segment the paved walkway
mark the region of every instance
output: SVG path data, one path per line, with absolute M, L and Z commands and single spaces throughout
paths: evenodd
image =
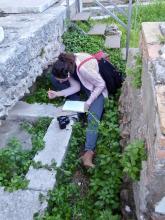
M 32 220 L 34 214 L 38 212 L 42 214 L 47 206 L 47 196 L 48 190 L 52 190 L 56 182 L 56 174 L 54 170 L 49 170 L 41 168 L 39 169 L 35 169 L 31 166 L 26 176 L 29 181 L 28 186 L 26 190 L 19 190 L 11 193 L 4 191 L 4 187 L 0 187 L 0 196 L 1 200 L 0 205 L 0 220 Z M 58 165 L 56 166 L 61 166 L 63 160 L 66 152 L 72 131 L 72 127 L 73 121 L 70 122 L 66 129 L 60 130 L 56 117 L 60 115 L 66 115 L 65 112 L 62 112 L 61 108 L 57 108 L 51 104 L 45 105 L 47 104 L 29 104 L 22 102 L 18 102 L 18 104 L 10 111 L 8 119 L 11 120 L 18 120 L 22 119 L 27 120 L 36 120 L 40 117 L 51 117 L 52 121 L 44 137 L 45 144 L 45 148 L 39 152 L 34 158 L 34 161 L 40 161 L 44 165 L 48 164 L 49 166 L 54 159 Z M 41 193 L 45 197 L 40 202 Z

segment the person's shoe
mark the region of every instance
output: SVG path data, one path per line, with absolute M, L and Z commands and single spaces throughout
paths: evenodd
M 94 152 L 89 150 L 88 151 L 87 150 L 81 158 L 83 163 L 83 165 L 87 168 L 93 168 L 96 166 L 92 163 L 93 155 L 94 157 Z

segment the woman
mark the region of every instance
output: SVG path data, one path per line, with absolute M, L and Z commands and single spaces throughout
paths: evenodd
M 58 60 L 54 63 L 52 71 L 52 82 L 55 89 L 60 91 L 54 91 L 52 90 L 48 91 L 48 97 L 51 99 L 58 97 L 64 96 L 71 100 L 79 100 L 78 92 L 81 90 L 85 91 L 88 98 L 85 103 L 85 109 L 88 110 L 92 114 L 88 114 L 88 124 L 86 134 L 85 150 L 82 159 L 84 166 L 89 167 L 95 167 L 92 161 L 94 154 L 94 152 L 96 145 L 98 134 L 98 122 L 101 118 L 103 112 L 104 104 L 104 98 L 109 96 L 106 88 L 105 83 L 99 73 L 99 69 L 97 60 L 93 58 L 87 61 L 83 63 L 81 62 L 92 56 L 90 54 L 84 53 L 68 54 L 70 53 L 61 53 L 58 58 Z

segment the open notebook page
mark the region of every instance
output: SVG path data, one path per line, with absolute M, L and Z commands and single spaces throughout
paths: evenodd
M 81 112 L 81 113 L 85 112 L 84 107 L 85 102 L 81 101 L 66 101 L 63 106 L 62 110 L 64 111 L 68 111 Z

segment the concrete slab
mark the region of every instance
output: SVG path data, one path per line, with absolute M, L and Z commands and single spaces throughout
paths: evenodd
M 41 104 L 37 103 L 33 104 L 29 104 L 25 102 L 21 101 L 19 101 L 9 112 L 8 119 L 11 120 L 22 120 L 22 119 L 30 121 L 34 121 L 41 117 L 47 117 L 54 118 L 63 115 L 71 115 L 76 113 L 62 111 L 62 107 L 56 107 L 52 104 Z
M 77 13 L 73 18 L 70 19 L 73 21 L 87 21 L 88 20 L 90 16 L 90 12 L 79 12 L 81 13 Z
M 15 0 L 13 5 L 13 0 L 1 0 L 0 3 L 0 11 L 2 11 L 4 13 L 38 13 L 42 12 L 51 6 L 59 0 L 27 0 L 22 1 L 22 0 Z
M 50 125 L 44 138 L 45 144 L 45 148 L 36 155 L 34 159 L 35 162 L 41 161 L 44 166 L 46 164 L 51 165 L 52 160 L 55 160 L 57 164 L 57 166 L 60 166 L 62 163 L 66 152 L 71 135 L 72 130 L 72 126 L 73 122 L 71 121 L 69 125 L 68 125 L 66 129 L 61 130 L 59 127 L 57 119 L 53 119 Z
M 45 191 L 52 190 L 55 184 L 56 179 L 55 178 L 55 171 L 50 171 L 46 169 L 40 168 L 42 169 L 35 169 L 32 167 L 30 167 L 30 168 L 27 174 L 26 173 L 26 178 L 30 181 L 28 185 L 28 189 L 43 191 Z
M 34 213 L 42 211 L 45 207 L 45 202 L 47 205 L 47 202 L 46 201 L 41 204 L 40 200 L 39 199 L 41 191 L 20 190 L 10 193 L 6 191 L 3 190 L 3 188 L 0 188 L 0 196 L 1 200 L 0 205 L 0 219 L 3 220 L 33 220 L 33 217 Z M 46 192 L 45 194 L 42 192 L 43 195 L 46 195 Z
M 20 119 L 29 120 L 35 120 L 40 117 L 48 117 L 53 118 L 57 116 L 61 113 L 61 107 L 58 108 L 56 107 L 52 104 L 39 104 L 37 103 L 33 104 L 29 104 L 25 102 L 21 101 L 19 101 L 12 109 L 9 113 L 8 119 L 16 120 Z
M 120 48 L 120 42 L 121 36 L 119 35 L 112 35 L 110 36 L 106 36 L 105 43 L 105 47 L 108 48 Z
M 0 127 L 0 148 L 4 148 L 12 138 L 14 138 L 18 139 L 21 145 L 23 150 L 31 150 L 32 148 L 31 135 L 25 131 L 26 130 L 21 129 L 21 122 L 19 121 L 11 121 L 7 120 L 3 122 L 3 123 Z
M 88 35 L 104 35 L 105 33 L 106 28 L 107 24 L 98 24 L 94 25 L 88 33 Z
M 0 44 L 4 39 L 4 31 L 2 27 L 0 25 Z

